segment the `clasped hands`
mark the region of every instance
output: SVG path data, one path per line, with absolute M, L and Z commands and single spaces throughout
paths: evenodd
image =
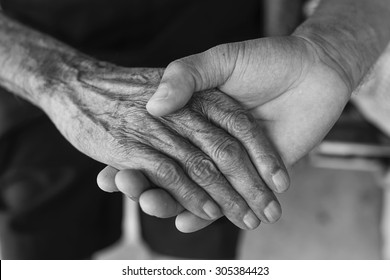
M 299 36 L 288 36 L 276 38 L 266 38 L 217 46 L 205 52 L 174 61 L 166 69 L 161 79 L 157 78 L 158 89 L 151 87 L 144 98 L 139 98 L 135 106 L 138 110 L 136 127 L 126 127 L 118 136 L 122 145 L 127 148 L 126 164 L 111 164 L 98 175 L 98 185 L 107 192 L 120 191 L 132 198 L 138 199 L 143 212 L 162 218 L 176 216 L 176 227 L 184 232 L 196 231 L 208 225 L 223 215 L 240 228 L 254 229 L 262 222 L 275 222 L 281 216 L 281 207 L 273 192 L 285 192 L 290 184 L 286 169 L 307 153 L 323 138 L 340 115 L 350 96 L 349 82 L 340 73 L 339 66 L 327 63 L 329 54 L 313 42 Z M 127 108 L 131 116 L 132 108 Z

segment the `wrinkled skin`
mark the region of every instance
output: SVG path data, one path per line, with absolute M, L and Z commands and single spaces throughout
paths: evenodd
M 64 72 L 43 85 L 44 89 L 56 92 L 52 97 L 50 109 L 46 111 L 59 129 L 72 144 L 90 157 L 119 169 L 138 169 L 155 185 L 164 189 L 187 210 L 204 219 L 216 219 L 223 214 L 239 227 L 249 229 L 257 227 L 260 222 L 258 218 L 266 222 L 274 222 L 262 212 L 272 200 L 280 213 L 280 207 L 273 193 L 265 184 L 259 174 L 265 172 L 272 173 L 285 168 L 251 115 L 241 108 L 234 100 L 217 90 L 208 91 L 200 93 L 184 108 L 169 116 L 157 118 L 147 113 L 145 105 L 157 87 L 163 71 L 156 69 L 130 69 L 117 67 L 108 63 L 84 61 L 74 62 Z M 58 77 L 66 76 L 66 83 L 58 82 Z M 58 110 L 65 112 L 58 115 Z
M 216 87 L 227 95 L 233 98 L 253 115 L 255 119 L 261 123 L 288 167 L 310 151 L 326 134 L 338 118 L 350 96 L 349 82 L 331 52 L 326 52 L 323 44 L 320 49 L 313 43 L 298 36 L 284 36 L 286 37 L 265 38 L 242 42 L 221 45 L 204 52 L 174 61 L 166 69 L 160 87 L 169 88 L 171 98 L 159 99 L 153 106 L 149 103 L 147 107 L 155 115 L 165 115 L 182 107 L 191 97 L 196 98 L 198 91 Z M 104 190 L 104 185 L 116 185 L 124 192 L 140 197 L 140 206 L 149 214 L 160 217 L 162 212 L 169 216 L 177 216 L 176 225 L 181 231 L 189 232 L 198 230 L 212 223 L 178 211 L 172 211 L 173 207 L 164 205 L 176 205 L 175 201 L 159 191 L 148 189 L 148 185 L 133 179 L 142 176 L 134 170 L 121 170 L 115 176 L 115 171 L 107 167 L 103 172 L 109 172 L 104 176 L 100 176 L 100 185 Z M 152 207 L 159 202 L 160 207 Z
M 166 190 L 166 194 L 181 202 L 177 208 L 182 211 L 182 205 L 193 214 L 208 220 L 225 215 L 242 228 L 256 228 L 260 222 L 259 217 L 265 221 L 275 221 L 280 215 L 280 207 L 271 190 L 266 187 L 260 175 L 268 186 L 273 173 L 285 170 L 282 162 L 252 119 L 228 98 L 216 91 L 216 96 L 204 102 L 200 99 L 171 118 L 154 118 L 145 111 L 145 104 L 157 87 L 162 75 L 162 69 L 129 69 L 94 60 L 50 37 L 17 22 L 0 13 L 0 83 L 5 88 L 42 109 L 50 118 L 64 136 L 77 148 L 90 157 L 119 169 L 138 169 L 145 180 Z M 271 201 L 276 214 L 267 218 L 263 211 Z M 207 102 L 219 105 L 214 108 L 208 107 Z

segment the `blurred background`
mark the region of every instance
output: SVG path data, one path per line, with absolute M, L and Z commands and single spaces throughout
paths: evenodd
M 295 165 L 291 172 L 292 183 L 289 192 L 278 196 L 283 208 L 282 218 L 274 225 L 262 225 L 254 231 L 243 232 L 240 237 L 238 259 L 390 259 L 390 177 L 388 173 L 390 162 L 390 115 L 388 111 L 389 106 L 390 76 L 390 51 L 387 50 L 366 83 L 354 95 L 353 101 L 347 106 L 341 118 L 323 142 L 305 158 Z M 138 205 L 125 198 L 123 224 L 124 234 L 120 240 L 112 246 L 96 253 L 92 258 L 99 259 L 164 259 L 168 257 L 155 254 L 142 242 L 138 214 Z M 302 18 L 295 16 L 301 13 L 301 6 L 292 4 L 306 2 L 303 13 L 310 15 L 319 1 L 281 0 L 265 1 L 266 6 L 264 35 L 273 35 L 289 34 Z M 280 9 L 289 5 L 296 8 L 296 15 L 290 8 Z M 59 238 L 58 243 L 64 242 Z

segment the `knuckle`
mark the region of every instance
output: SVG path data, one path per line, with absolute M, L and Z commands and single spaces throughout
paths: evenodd
M 183 59 L 179 59 L 175 60 L 169 63 L 169 64 L 166 69 L 166 70 L 170 69 L 168 70 L 183 70 L 184 67 L 186 67 L 185 62 L 184 64 Z
M 252 197 L 253 201 L 257 202 L 259 206 L 262 205 L 261 202 L 270 200 L 271 193 L 265 185 L 262 185 L 255 188 L 249 192 L 249 197 Z
M 216 56 L 216 57 L 220 55 L 224 56 L 228 54 L 229 52 L 229 45 L 227 44 L 220 44 L 218 45 L 213 47 L 208 50 L 211 56 Z
M 226 164 L 230 164 L 238 159 L 240 159 L 245 152 L 241 144 L 234 140 L 230 138 L 225 138 L 221 143 L 217 144 L 217 145 L 214 151 L 214 156 L 217 161 Z
M 240 215 L 241 213 L 245 213 L 244 209 L 248 207 L 243 203 L 241 203 L 241 199 L 230 199 L 228 200 L 224 200 L 222 208 L 227 212 L 231 214 L 229 215 L 235 215 L 233 216 Z
M 256 124 L 254 117 L 252 115 L 241 110 L 239 110 L 231 116 L 228 122 L 228 125 L 234 133 L 246 133 L 250 132 L 255 128 Z
M 212 161 L 207 158 L 198 155 L 198 156 L 191 157 L 186 163 L 186 168 L 187 172 L 190 176 L 192 178 L 198 182 L 200 181 L 204 184 L 209 184 L 220 180 L 221 175 L 217 168 L 215 166 Z
M 198 56 L 197 55 L 193 55 L 184 58 L 178 59 L 170 63 L 167 68 L 170 71 L 175 72 L 184 73 L 186 78 L 187 79 L 192 82 L 202 81 L 205 77 L 203 77 L 202 72 L 200 72 L 196 66 L 197 65 L 196 61 L 198 60 Z
M 159 163 L 156 169 L 156 176 L 158 180 L 161 185 L 179 185 L 182 180 L 181 171 L 179 167 L 175 163 L 168 161 L 164 161 L 160 163 Z
M 202 204 L 200 203 L 202 195 L 197 191 L 194 189 L 190 188 L 180 187 L 178 190 L 180 197 L 185 201 L 189 201 L 193 204 L 198 205 Z
M 233 43 L 229 43 L 231 44 L 221 44 L 214 47 L 208 50 L 208 59 L 214 59 L 218 61 L 223 61 L 225 65 L 230 63 L 231 60 L 236 58 L 238 54 L 238 45 Z
M 271 154 L 260 154 L 262 155 L 258 155 L 259 160 L 262 164 L 262 168 L 266 170 L 269 170 L 270 174 L 274 174 L 275 173 L 283 167 L 282 165 L 276 156 Z
M 223 212 L 229 219 L 232 218 L 235 220 L 240 220 L 245 214 L 248 211 L 249 207 L 242 197 L 237 194 L 238 195 L 233 195 L 230 199 L 226 199 L 226 197 L 220 204 L 223 211 Z

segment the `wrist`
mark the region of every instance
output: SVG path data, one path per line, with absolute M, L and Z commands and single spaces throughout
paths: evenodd
M 37 106 L 42 108 L 49 100 L 56 87 L 66 84 L 68 80 L 72 80 L 72 76 L 75 76 L 77 71 L 77 64 L 84 60 L 89 60 L 75 50 L 52 38 L 28 27 L 6 16 L 0 12 L 0 84 L 11 92 L 27 100 Z
M 329 27 L 324 27 L 319 24 L 301 25 L 292 35 L 300 38 L 304 40 L 310 48 L 314 50 L 315 54 L 319 61 L 337 73 L 346 86 L 350 93 L 356 88 L 365 74 L 369 70 L 369 65 L 364 65 L 364 61 L 361 60 L 357 43 L 352 36 L 345 33 L 337 37 L 336 33 L 344 33 L 340 30 L 334 30 L 329 33 L 326 29 Z M 339 37 L 344 37 L 343 39 L 339 39 Z
M 26 75 L 31 78 L 28 84 L 31 95 L 35 98 L 34 103 L 45 111 L 50 110 L 49 106 L 58 100 L 65 101 L 74 90 L 70 90 L 77 86 L 79 76 L 81 71 L 91 66 L 94 62 L 94 60 L 81 54 L 69 50 L 63 51 L 62 49 L 43 52 L 45 55 L 41 56 L 39 63 L 35 63 L 35 67 L 28 68 L 29 73 Z
M 306 40 L 316 51 L 319 58 L 322 62 L 336 71 L 348 87 L 349 91 L 354 90 L 362 81 L 364 77 L 376 61 L 385 48 L 390 38 L 390 34 L 388 31 L 390 27 L 390 21 L 388 20 L 390 13 L 390 8 L 387 0 L 374 0 L 370 1 L 360 0 L 323 0 L 319 5 L 314 14 L 296 29 L 293 34 Z

